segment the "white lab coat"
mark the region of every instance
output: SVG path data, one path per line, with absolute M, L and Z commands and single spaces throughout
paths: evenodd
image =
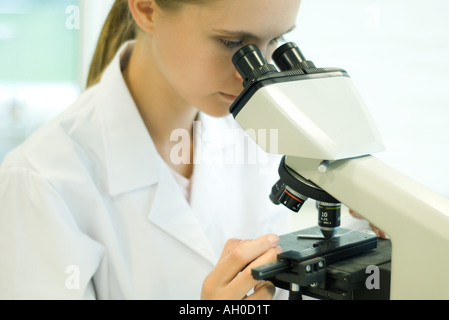
M 225 241 L 230 238 L 253 238 L 271 232 L 279 234 L 289 231 L 290 213 L 287 209 L 272 204 L 267 197 L 277 179 L 278 156 L 271 158 L 269 162 L 227 164 L 216 160 L 236 144 L 228 139 L 212 139 L 208 129 L 221 130 L 238 127 L 231 117 L 217 119 L 201 114 L 203 162 L 195 165 L 190 204 L 184 197 L 170 170 L 157 152 L 121 75 L 121 57 L 128 44 L 123 46 L 104 74 L 99 84 L 83 93 L 79 100 L 53 121 L 41 129 L 4 159 L 0 171 L 0 299 L 71 299 L 86 298 L 109 299 L 196 299 L 200 297 L 202 282 L 218 260 Z

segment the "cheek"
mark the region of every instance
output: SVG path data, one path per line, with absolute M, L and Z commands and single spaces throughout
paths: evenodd
M 225 76 L 226 59 L 221 58 L 209 48 L 202 46 L 191 41 L 186 41 L 184 36 L 178 34 L 173 37 L 167 35 L 163 38 L 159 39 L 157 43 L 156 52 L 159 68 L 167 80 L 181 95 L 205 92 L 212 89 L 214 85 L 221 81 Z
M 191 98 L 210 95 L 223 90 L 228 87 L 232 77 L 234 68 L 230 58 L 220 55 L 207 48 L 189 48 L 183 47 L 181 51 L 178 46 L 178 50 L 166 54 L 164 58 L 167 79 L 178 92 L 181 95 L 187 98 Z
M 197 73 L 196 75 L 198 83 L 202 83 L 203 87 L 210 90 L 222 90 L 229 86 L 232 80 L 233 68 L 231 60 L 224 58 L 219 55 L 215 55 L 211 54 L 210 56 L 203 56 L 201 60 L 200 58 L 196 66 Z

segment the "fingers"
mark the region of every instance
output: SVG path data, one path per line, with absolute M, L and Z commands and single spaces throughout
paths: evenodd
M 355 218 L 362 219 L 364 218 L 362 217 L 357 213 L 351 209 L 349 209 L 349 213 Z
M 375 226 L 371 224 L 370 225 L 370 226 L 373 231 L 376 235 L 376 236 L 380 238 L 385 239 L 387 238 L 387 235 L 381 230 Z
M 270 234 L 258 238 L 254 240 L 244 240 L 230 239 L 225 245 L 220 258 L 216 266 L 206 278 L 203 284 L 201 299 L 243 299 L 250 290 L 257 287 L 253 294 L 255 298 L 260 297 L 264 297 L 268 299 L 271 295 L 270 284 L 258 285 L 259 281 L 254 280 L 251 274 L 251 268 L 275 261 L 280 250 L 277 246 L 279 238 L 275 235 Z
M 370 227 L 376 235 L 377 237 L 385 239 L 389 237 L 383 232 L 383 231 L 372 224 L 370 222 Z M 361 219 L 365 219 L 361 216 L 356 212 L 351 209 L 349 209 L 349 213 L 355 218 Z
M 227 242 L 215 271 L 217 276 L 222 278 L 224 282 L 229 282 L 243 269 L 250 263 L 260 256 L 265 252 L 271 248 L 275 248 L 277 246 L 279 238 L 275 235 L 270 234 L 258 238 L 254 240 L 242 240 L 237 246 L 235 241 Z
M 273 283 L 269 281 L 262 281 L 254 287 L 254 292 L 250 295 L 243 299 L 246 300 L 272 300 L 275 294 L 276 290 L 276 289 Z
M 225 245 L 222 251 L 219 261 L 220 261 L 226 256 L 236 247 L 240 244 L 244 242 L 246 240 L 234 239 L 229 239 L 225 244 Z
M 276 261 L 277 256 L 280 252 L 280 248 L 271 248 L 265 252 L 257 258 L 246 267 L 229 283 L 228 288 L 238 296 L 244 298 L 249 291 L 257 286 L 260 281 L 254 279 L 251 273 L 253 268 Z

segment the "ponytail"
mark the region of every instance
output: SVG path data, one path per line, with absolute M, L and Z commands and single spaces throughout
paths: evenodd
M 123 43 L 136 38 L 138 28 L 129 9 L 127 0 L 115 0 L 112 8 L 107 18 L 100 35 L 90 68 L 87 81 L 87 88 L 91 87 L 99 81 L 104 70 L 112 60 L 116 53 Z M 164 10 L 175 10 L 184 4 L 199 4 L 206 3 L 211 0 L 155 0 L 155 3 Z
M 115 0 L 112 8 L 101 31 L 97 45 L 91 64 L 87 81 L 87 88 L 91 87 L 99 81 L 104 70 L 111 61 L 122 44 L 129 40 L 136 39 L 137 28 L 129 9 L 127 0 Z

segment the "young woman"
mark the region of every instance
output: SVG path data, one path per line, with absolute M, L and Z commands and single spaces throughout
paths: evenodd
M 229 115 L 229 107 L 242 90 L 242 80 L 231 62 L 232 55 L 245 44 L 256 44 L 269 59 L 283 35 L 294 27 L 300 0 L 116 0 L 101 35 L 89 78 L 89 88 L 76 103 L 5 158 L 0 170 L 0 298 L 19 299 L 23 298 L 172 299 L 272 299 L 275 287 L 269 282 L 258 283 L 251 277 L 250 270 L 255 266 L 273 261 L 279 251 L 277 234 L 289 231 L 290 211 L 271 204 L 267 195 L 277 178 L 278 158 L 261 161 L 237 161 L 237 145 L 253 151 L 250 140 L 238 145 L 234 133 L 240 129 Z

